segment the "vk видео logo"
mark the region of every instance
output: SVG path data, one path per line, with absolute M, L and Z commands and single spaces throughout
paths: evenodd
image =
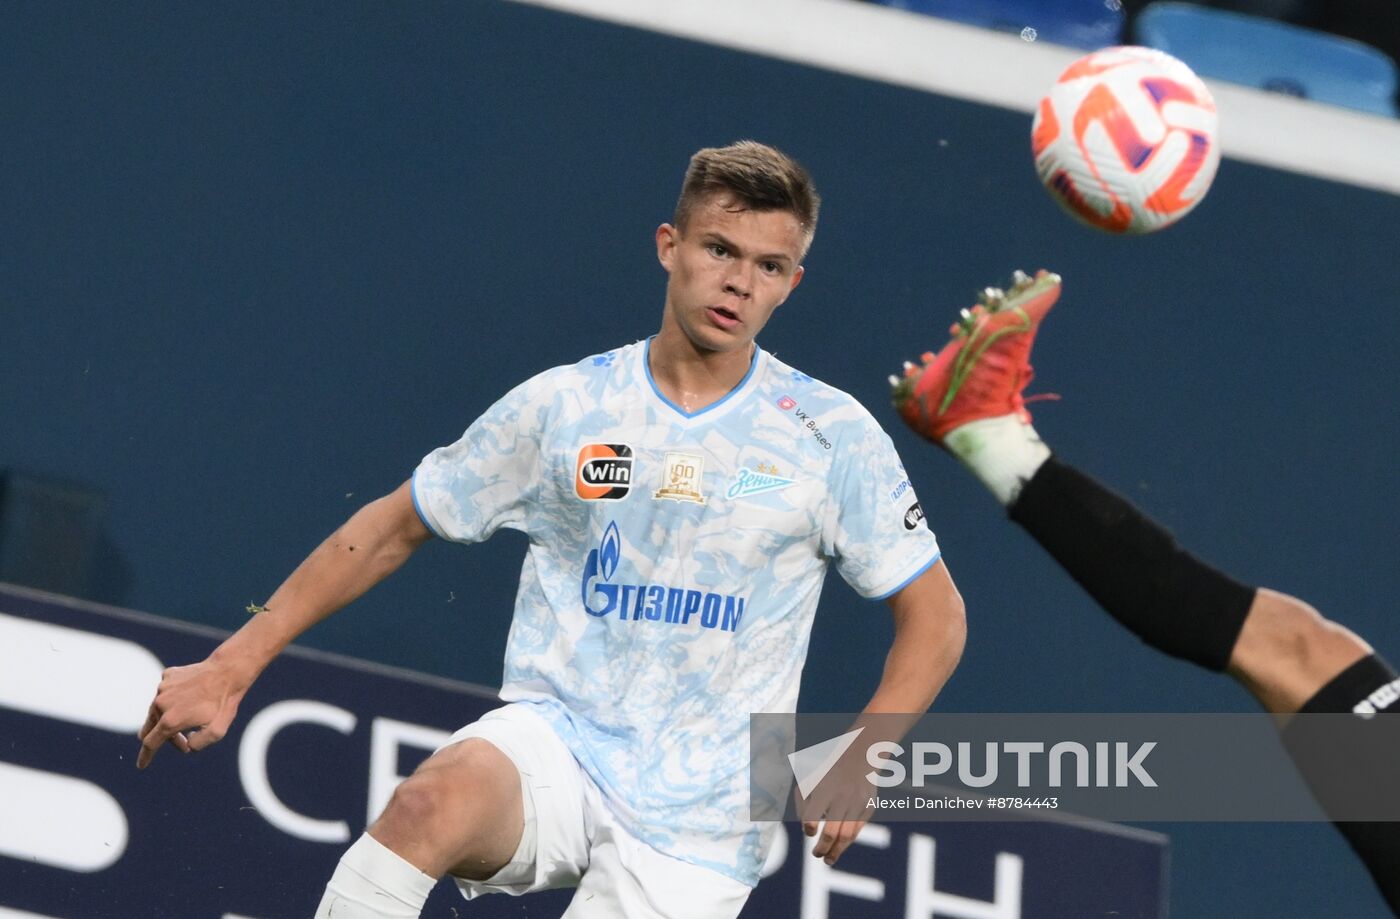
M 588 615 L 601 618 L 615 612 L 620 621 L 643 621 L 688 626 L 694 621 L 702 628 L 733 632 L 737 630 L 745 611 L 746 598 L 742 597 L 657 584 L 633 583 L 614 583 L 612 579 L 618 568 L 622 555 L 621 539 L 615 522 L 609 522 L 599 546 L 589 552 L 585 563 L 581 585 L 581 602 Z

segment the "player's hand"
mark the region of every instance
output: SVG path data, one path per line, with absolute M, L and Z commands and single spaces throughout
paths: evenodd
M 822 858 L 827 865 L 834 865 L 855 839 L 874 811 L 871 800 L 877 791 L 865 776 L 869 769 L 862 756 L 848 750 L 846 755 L 833 767 L 813 791 L 811 797 L 803 800 L 798 792 L 798 813 L 803 819 L 803 831 L 807 837 L 818 837 L 812 853 L 814 857 Z
M 144 769 L 163 745 L 169 743 L 184 754 L 207 748 L 223 738 L 234 718 L 246 687 L 239 687 L 227 669 L 210 659 L 197 664 L 165 669 L 144 724 L 137 734 L 142 744 L 137 760 L 137 768 Z

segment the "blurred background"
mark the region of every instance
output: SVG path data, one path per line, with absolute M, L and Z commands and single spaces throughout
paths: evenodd
M 1242 579 L 1295 593 L 1399 658 L 1395 370 L 1400 308 L 1393 267 L 1400 222 L 1395 63 L 1400 16 L 1393 2 L 1124 3 L 799 0 L 711 5 L 481 0 L 471 3 L 214 5 L 5 3 L 0 14 L 0 581 L 228 630 L 359 505 L 396 487 L 432 448 L 451 441 L 502 392 L 539 370 L 649 335 L 658 326 L 664 278 L 651 246 L 693 150 L 750 136 L 780 146 L 809 166 L 826 200 L 805 283 L 760 338 L 767 350 L 860 398 L 893 435 L 969 608 L 969 650 L 937 706 L 946 711 L 1244 711 L 1253 702 L 1230 682 L 1151 652 L 1105 617 L 950 459 L 905 432 L 888 406 L 886 376 L 922 350 L 941 346 L 956 310 L 1018 268 L 1050 267 L 1065 276 L 1065 294 L 1036 345 L 1037 388 L 1063 398 L 1034 406 L 1038 429 L 1056 451 L 1136 499 L 1197 552 Z M 1029 156 L 1030 109 L 1062 67 L 1089 47 L 1153 43 L 1190 63 L 1219 96 L 1226 156 L 1208 199 L 1179 225 L 1147 238 L 1113 238 L 1073 223 L 1040 188 Z M 431 543 L 395 578 L 303 639 L 304 645 L 494 688 L 525 540 L 506 532 L 480 548 Z M 1172 824 L 1150 827 L 1170 836 L 1173 916 L 1386 916 L 1343 840 L 1327 825 Z M 809 712 L 858 708 L 876 685 L 890 633 L 887 612 L 831 578 L 816 621 L 801 704 Z

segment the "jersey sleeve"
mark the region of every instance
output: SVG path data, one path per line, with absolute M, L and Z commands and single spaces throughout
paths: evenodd
M 426 526 L 437 536 L 461 543 L 485 540 L 501 527 L 528 531 L 529 509 L 540 491 L 541 438 L 548 409 L 548 381 L 543 374 L 513 389 L 482 414 L 455 443 L 436 449 L 423 459 L 413 474 L 411 486 L 414 506 Z
M 894 594 L 938 561 L 941 552 L 890 438 L 867 413 L 864 422 L 852 437 L 844 437 L 832 469 L 831 500 L 824 530 L 824 545 L 844 580 L 863 597 L 880 600 Z

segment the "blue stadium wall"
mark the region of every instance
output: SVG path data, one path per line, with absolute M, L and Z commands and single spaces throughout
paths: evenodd
M 1148 239 L 1113 239 L 1072 224 L 1040 190 L 1030 165 L 1028 116 L 509 3 L 255 7 L 9 4 L 0 15 L 0 470 L 87 488 L 105 500 L 86 597 L 229 629 L 354 508 L 405 480 L 422 454 L 454 437 L 498 395 L 526 375 L 654 332 L 664 286 L 650 234 L 669 214 L 687 156 L 695 147 L 755 136 L 795 153 L 815 173 L 826 203 L 804 283 L 760 338 L 766 349 L 861 398 L 891 430 L 969 606 L 970 646 L 939 707 L 964 711 L 1236 711 L 1252 704 L 1232 683 L 1151 653 L 1106 619 L 954 463 L 897 427 L 883 379 L 905 358 L 942 342 L 955 309 L 1017 267 L 1050 266 L 1065 275 L 1065 296 L 1037 345 L 1038 386 L 1063 398 L 1035 406 L 1038 428 L 1057 451 L 1136 498 L 1200 553 L 1243 578 L 1297 593 L 1400 658 L 1395 411 L 1392 407 L 1400 306 L 1392 265 L 1400 227 L 1400 198 L 1226 160 L 1208 200 L 1183 225 Z M 388 584 L 308 637 L 305 644 L 488 685 L 496 682 L 524 540 L 506 533 L 482 548 L 432 544 Z M 1338 835 L 1325 825 L 1156 825 L 1173 837 L 1172 902 L 1174 916 L 1382 916 L 1383 908 Z M 802 707 L 834 711 L 861 705 L 876 682 L 890 630 L 886 613 L 832 578 L 815 629 Z M 0 563 L 23 575 L 24 534 L 5 532 Z

